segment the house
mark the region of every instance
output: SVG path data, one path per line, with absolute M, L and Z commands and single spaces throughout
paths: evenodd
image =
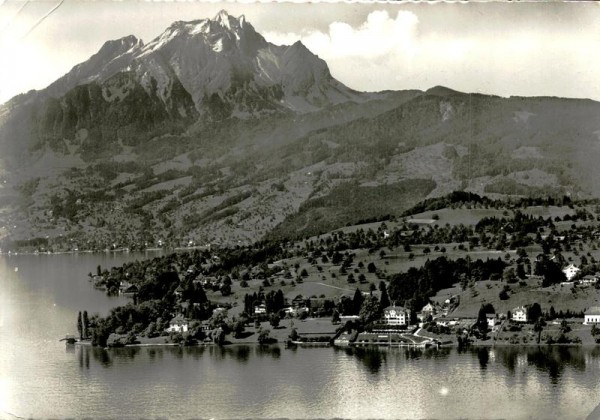
M 579 268 L 572 264 L 571 264 L 562 270 L 565 275 L 567 279 L 567 280 L 571 280 L 577 275 L 580 270 Z
M 302 295 L 297 295 L 292 301 L 292 306 L 295 308 L 297 308 L 305 306 L 305 300 Z
M 435 307 L 430 303 L 429 303 L 423 307 L 421 311 L 422 316 L 424 319 L 428 317 L 430 315 L 435 315 L 436 311 Z
M 183 294 L 184 290 L 182 286 L 180 285 L 175 289 L 174 294 L 177 298 L 181 298 Z
M 120 292 L 124 292 L 127 289 L 132 285 L 129 281 L 123 280 L 121 280 L 119 286 L 119 290 Z
M 486 317 L 487 324 L 489 328 L 493 328 L 496 324 L 496 316 L 497 315 L 488 313 L 487 312 Z
M 457 325 L 457 320 L 452 318 L 440 317 L 441 318 L 436 318 L 435 321 L 437 325 L 448 327 Z
M 223 307 L 218 307 L 213 309 L 213 314 L 211 315 L 215 316 L 221 314 L 222 314 L 226 315 L 227 309 Z
M 580 281 L 581 284 L 588 285 L 592 285 L 596 284 L 597 280 L 597 277 L 593 275 L 585 275 Z
M 410 321 L 410 310 L 400 306 L 390 306 L 384 309 L 383 322 L 388 325 L 392 325 L 405 326 L 409 325 Z
M 584 325 L 595 324 L 600 324 L 600 307 L 596 306 L 592 307 L 585 311 L 584 316 Z
M 123 290 L 122 289 L 122 294 L 125 295 L 133 295 L 139 292 L 139 288 L 135 285 L 130 285 L 130 286 Z
M 254 307 L 254 314 L 265 314 L 267 313 L 266 306 L 265 304 L 260 304 Z
M 512 311 L 512 320 L 518 322 L 527 322 L 528 319 L 527 314 L 528 312 L 526 307 L 522 306 L 520 307 L 514 308 Z
M 181 315 L 177 315 L 170 321 L 169 326 L 167 329 L 168 332 L 188 332 L 189 324 L 187 320 L 182 316 Z

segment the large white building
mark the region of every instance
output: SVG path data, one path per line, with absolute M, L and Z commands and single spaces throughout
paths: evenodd
M 600 324 L 600 307 L 596 306 L 597 307 L 592 307 L 585 311 L 584 318 L 584 323 L 585 325 L 594 324 Z
M 520 322 L 527 322 L 527 310 L 528 309 L 523 306 L 522 306 L 512 310 L 512 314 L 511 318 L 513 321 Z
M 562 270 L 566 277 L 569 281 L 573 279 L 577 274 L 580 270 L 581 269 L 572 264 L 571 264 Z
M 400 306 L 391 306 L 384 309 L 383 314 L 383 319 L 384 323 L 388 325 L 405 326 L 409 325 L 410 321 L 410 310 Z

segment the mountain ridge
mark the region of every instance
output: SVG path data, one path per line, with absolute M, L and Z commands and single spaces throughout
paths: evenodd
M 221 13 L 212 19 L 175 22 L 146 45 L 133 35 L 104 43 L 98 52 L 43 90 L 19 95 L 0 107 L 0 181 L 0 239 L 50 237 L 65 247 L 77 242 L 98 250 L 115 243 L 137 246 L 168 240 L 173 243 L 204 242 L 249 243 L 273 233 L 280 237 L 316 234 L 361 220 L 401 214 L 411 203 L 461 190 L 498 197 L 515 195 L 600 196 L 600 180 L 593 167 L 599 158 L 600 104 L 589 100 L 510 97 L 464 93 L 442 86 L 419 90 L 366 93 L 352 90 L 331 76 L 327 64 L 299 42 L 286 46 L 271 45 L 243 18 Z

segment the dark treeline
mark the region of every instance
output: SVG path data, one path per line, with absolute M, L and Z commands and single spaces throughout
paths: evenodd
M 500 259 L 488 259 L 484 262 L 480 259 L 473 261 L 463 258 L 452 260 L 445 257 L 440 257 L 434 260 L 429 260 L 420 268 L 411 268 L 405 273 L 394 274 L 390 278 L 388 290 L 390 299 L 404 304 L 414 311 L 418 311 L 427 303 L 429 298 L 435 295 L 439 290 L 452 287 L 455 283 L 493 278 L 500 278 L 507 264 Z

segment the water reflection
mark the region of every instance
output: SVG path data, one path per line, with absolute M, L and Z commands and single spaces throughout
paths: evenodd
M 250 358 L 250 347 L 248 346 L 234 346 L 231 350 L 233 354 L 237 361 L 241 363 L 246 364 Z
M 382 349 L 374 347 L 362 347 L 358 348 L 354 348 L 351 352 L 368 370 L 372 374 L 377 374 L 386 361 L 387 353 Z
M 489 355 L 489 350 L 486 346 L 477 350 L 477 355 L 481 369 L 486 370 L 489 360 L 490 356 Z
M 93 348 L 87 347 L 81 347 L 82 351 L 91 353 L 95 361 L 99 362 L 100 365 L 106 368 L 112 366 L 113 362 L 108 350 L 101 348 L 91 347 Z
M 540 348 L 533 351 L 528 352 L 527 357 L 528 364 L 534 366 L 541 371 L 547 372 L 552 384 L 557 384 L 561 376 L 566 368 L 570 368 L 578 371 L 584 371 L 586 364 L 584 354 L 581 348 L 568 347 L 564 346 Z
M 281 356 L 281 348 L 278 346 L 265 345 L 261 345 L 256 347 L 255 348 L 256 355 L 260 357 L 269 356 L 275 359 L 279 359 Z

